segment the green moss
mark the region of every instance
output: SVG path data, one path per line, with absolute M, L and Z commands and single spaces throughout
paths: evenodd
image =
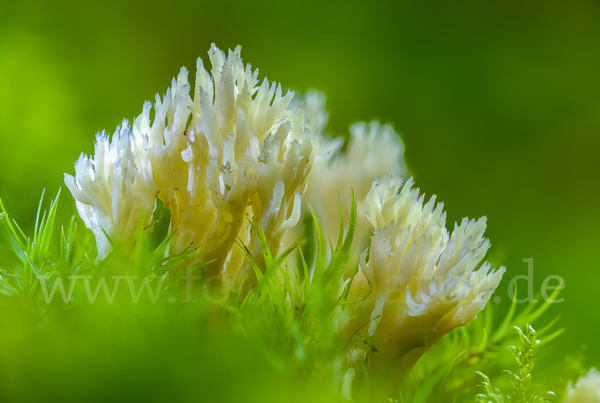
M 356 221 L 356 201 L 347 231 L 342 223 L 337 242 L 327 242 L 315 212 L 303 238 L 278 256 L 271 255 L 264 233 L 256 226 L 252 227 L 262 247 L 264 262 L 256 262 L 242 243 L 237 243 L 254 267 L 257 283 L 247 295 L 242 290 L 226 295 L 214 294 L 214 289 L 202 286 L 203 266 L 168 274 L 190 251 L 178 256 L 164 257 L 169 238 L 163 217 L 167 212 L 158 206 L 152 224 L 141 233 L 131 250 L 116 249 L 107 259 L 96 263 L 94 241 L 75 215 L 64 225 L 55 222 L 60 193 L 45 210 L 41 199 L 33 234 L 25 234 L 0 203 L 0 223 L 2 240 L 13 252 L 0 258 L 0 372 L 2 401 L 79 401 L 84 400 L 139 401 L 342 401 L 343 358 L 350 340 L 337 334 L 338 312 L 353 301 L 346 300 L 351 278 L 358 268 L 348 264 Z M 507 402 L 542 403 L 550 396 L 536 393 L 562 385 L 551 379 L 532 381 L 533 352 L 538 343 L 548 344 L 562 332 L 553 330 L 554 322 L 536 332 L 524 324 L 537 322 L 550 304 L 532 305 L 517 314 L 516 303 L 500 318 L 489 305 L 472 324 L 449 333 L 421 358 L 403 383 L 397 385 L 398 401 L 414 403 L 468 401 Z M 362 365 L 352 394 L 356 401 L 373 401 L 373 379 Z M 365 361 L 378 350 L 362 341 Z M 504 351 L 519 341 L 519 346 L 510 348 L 517 365 L 516 370 Z M 290 273 L 289 259 L 298 259 L 298 273 Z M 361 343 L 361 328 L 348 337 Z M 516 335 L 508 330 L 511 326 L 526 327 Z M 478 372 L 484 378 L 482 394 L 478 387 Z M 47 303 L 49 292 L 56 288 L 53 299 Z M 559 352 L 553 352 L 552 360 L 561 360 Z M 501 377 L 502 371 L 508 369 L 511 377 Z M 499 379 L 497 388 L 489 379 Z M 61 298 L 61 284 L 67 298 Z M 388 400 L 384 393 L 379 402 Z

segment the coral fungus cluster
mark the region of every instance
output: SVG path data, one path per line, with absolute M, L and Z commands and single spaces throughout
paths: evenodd
M 264 271 L 264 245 L 274 257 L 301 235 L 302 217 L 309 214 L 309 204 L 314 207 L 326 236 L 334 239 L 340 227 L 340 206 L 345 217 L 351 216 L 350 189 L 357 199 L 353 254 L 338 287 L 331 288 L 349 303 L 338 310 L 340 339 L 351 337 L 361 329 L 364 343 L 379 351 L 367 365 L 372 372 L 407 371 L 429 347 L 449 331 L 470 323 L 485 306 L 500 280 L 504 269 L 494 270 L 483 259 L 490 245 L 483 235 L 487 221 L 465 219 L 450 232 L 446 228 L 442 204 L 432 198 L 427 201 L 407 176 L 401 139 L 390 126 L 374 123 L 352 125 L 347 147 L 342 152 L 342 142 L 324 133 L 327 121 L 323 96 L 314 92 L 301 97 L 289 91 L 284 94 L 280 86 L 265 79 L 259 84 L 258 71 L 242 63 L 239 47 L 226 55 L 213 45 L 209 53 L 212 69 L 208 72 L 199 58 L 194 85 L 189 84 L 187 70 L 183 68 L 164 96 L 144 105 L 142 113 L 130 124 L 125 120 L 110 138 L 104 133 L 97 136 L 94 156 L 82 155 L 75 165 L 75 176 L 65 175 L 65 181 L 76 201 L 78 212 L 96 238 L 99 260 L 107 257 L 115 246 L 129 248 L 150 223 L 158 199 L 170 212 L 170 242 L 167 255 L 187 254 L 187 260 L 203 264 L 204 277 L 218 280 L 213 283 L 227 293 L 244 289 L 250 293 L 255 280 L 249 257 Z M 346 385 L 361 366 L 364 355 L 354 342 L 348 349 Z M 324 271 L 311 268 L 312 281 Z M 265 236 L 259 242 L 256 228 Z

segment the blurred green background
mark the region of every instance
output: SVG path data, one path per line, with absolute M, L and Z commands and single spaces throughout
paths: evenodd
M 428 194 L 435 194 L 445 202 L 450 223 L 468 217 L 488 216 L 488 235 L 493 245 L 489 258 L 497 265 L 506 265 L 508 272 L 497 294 L 506 304 L 508 279 L 528 271 L 523 259 L 534 258 L 534 288 L 537 293 L 545 276 L 560 275 L 565 279 L 564 302 L 553 307 L 549 316 L 562 315 L 559 325 L 568 329 L 555 343 L 564 355 L 588 344 L 591 365 L 600 365 L 599 261 L 600 223 L 600 5 L 597 1 L 487 1 L 430 2 L 384 1 L 223 2 L 149 1 L 139 2 L 25 1 L 0 1 L 0 196 L 16 219 L 31 226 L 35 205 L 43 188 L 55 193 L 81 152 L 91 153 L 95 133 L 104 129 L 111 133 L 124 117 L 131 120 L 141 112 L 143 102 L 163 93 L 182 65 L 193 71 L 198 55 L 206 60 L 211 41 L 223 49 L 242 44 L 244 61 L 260 68 L 261 75 L 303 92 L 314 87 L 326 93 L 330 119 L 329 132 L 343 136 L 352 122 L 375 119 L 393 124 L 406 143 L 406 158 L 420 188 Z M 70 213 L 70 200 L 62 205 L 63 216 Z

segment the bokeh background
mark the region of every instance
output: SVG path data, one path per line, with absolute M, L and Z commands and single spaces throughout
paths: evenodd
M 600 3 L 593 1 L 469 1 L 447 2 L 393 1 L 259 1 L 255 2 L 191 1 L 98 2 L 4 0 L 0 2 L 0 196 L 11 213 L 26 226 L 32 224 L 36 204 L 43 188 L 53 195 L 63 183 L 63 172 L 73 173 L 73 164 L 81 152 L 91 153 L 95 133 L 104 129 L 111 133 L 123 118 L 132 119 L 141 112 L 143 102 L 163 93 L 182 65 L 193 70 L 198 55 L 206 60 L 211 41 L 223 49 L 242 44 L 244 61 L 260 68 L 261 75 L 301 92 L 314 88 L 325 92 L 330 116 L 329 132 L 343 136 L 352 122 L 375 119 L 392 124 L 405 140 L 407 162 L 420 188 L 445 202 L 450 223 L 468 217 L 487 216 L 492 247 L 489 259 L 509 270 L 497 294 L 501 310 L 508 301 L 507 285 L 510 278 L 528 272 L 523 259 L 534 258 L 534 290 L 537 294 L 545 277 L 558 274 L 565 279 L 564 301 L 551 308 L 548 317 L 561 316 L 558 326 L 568 329 L 555 343 L 554 363 L 587 344 L 590 365 L 600 365 L 600 262 L 600 208 Z M 64 223 L 73 203 L 66 196 L 60 212 Z

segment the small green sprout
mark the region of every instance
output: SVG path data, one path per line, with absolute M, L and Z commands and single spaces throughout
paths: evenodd
M 521 346 L 509 346 L 508 349 L 512 354 L 514 359 L 518 365 L 518 371 L 514 372 L 509 370 L 505 371 L 510 375 L 513 388 L 512 395 L 505 395 L 497 388 L 492 385 L 490 380 L 486 375 L 481 372 L 477 372 L 483 379 L 481 386 L 485 393 L 477 395 L 477 402 L 482 403 L 549 403 L 548 398 L 555 396 L 554 392 L 548 392 L 542 396 L 528 395 L 532 377 L 532 370 L 534 365 L 533 358 L 533 349 L 541 343 L 536 337 L 536 332 L 528 323 L 524 329 L 515 326 L 521 342 Z

